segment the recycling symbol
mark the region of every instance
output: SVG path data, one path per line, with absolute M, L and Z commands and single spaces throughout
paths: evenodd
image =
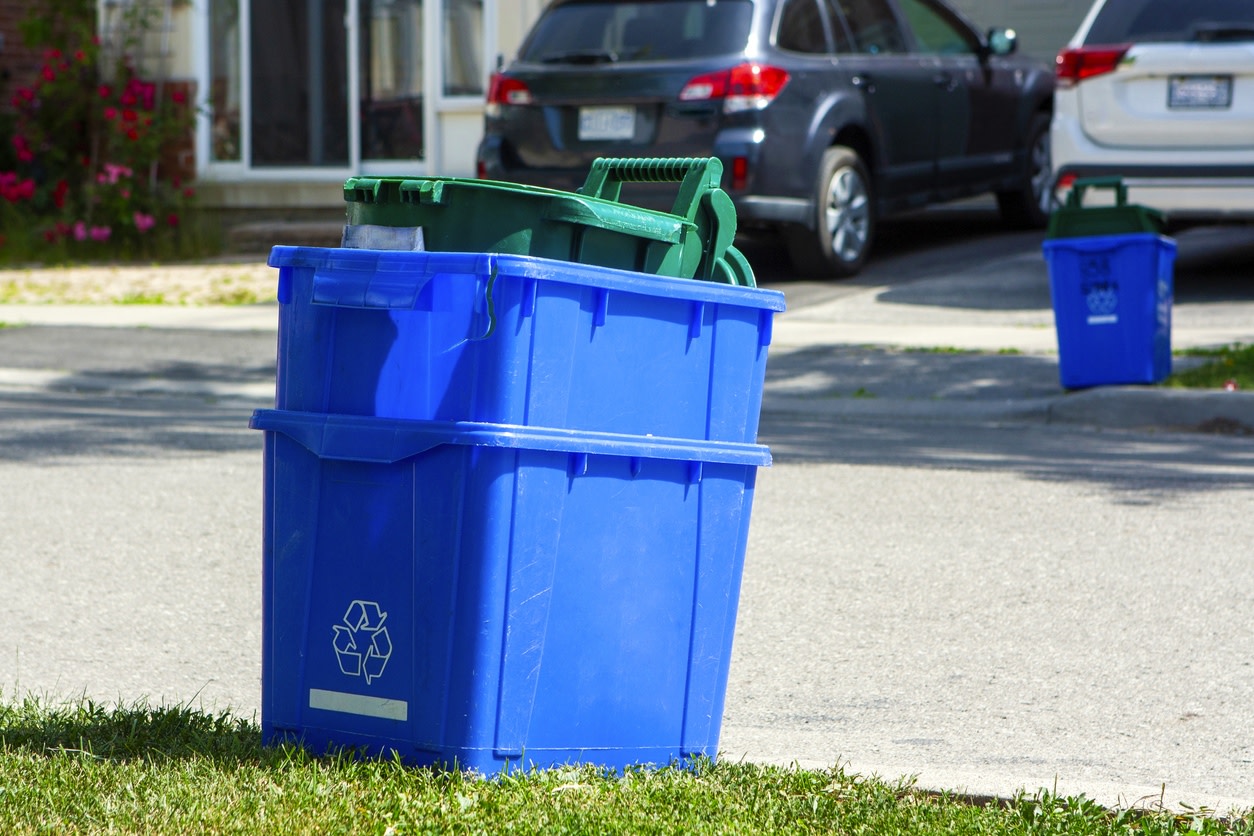
M 387 628 L 384 624 L 388 614 L 381 610 L 377 602 L 354 600 L 349 606 L 343 618 L 343 623 L 333 625 L 333 644 L 341 672 L 348 676 L 364 676 L 367 684 L 381 676 L 392 653 L 392 646 Z
M 1118 299 L 1118 286 L 1114 282 L 1094 283 L 1085 289 L 1086 303 L 1091 314 L 1098 315 L 1106 315 L 1113 314 L 1117 307 Z

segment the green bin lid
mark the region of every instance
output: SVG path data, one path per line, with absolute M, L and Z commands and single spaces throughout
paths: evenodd
M 1165 226 L 1164 216 L 1157 210 L 1127 202 L 1127 189 L 1120 177 L 1102 177 L 1077 179 L 1068 195 L 1066 204 L 1053 212 L 1049 220 L 1047 238 L 1083 237 L 1148 232 L 1161 233 Z M 1115 205 L 1083 207 L 1083 198 L 1087 190 L 1098 189 L 1114 189 Z
M 577 193 L 508 182 L 450 177 L 353 177 L 344 184 L 344 197 L 349 206 L 349 222 L 390 226 L 417 225 L 413 209 L 437 207 L 455 202 L 474 204 L 476 221 L 515 230 L 555 221 L 661 243 L 668 253 L 653 259 L 652 267 L 665 263 L 667 271 L 689 277 L 753 286 L 752 273 L 738 252 L 727 257 L 736 232 L 736 212 L 730 197 L 721 189 L 722 163 L 716 158 L 600 158 L 594 161 L 584 185 Z M 678 182 L 679 190 L 670 213 L 620 203 L 621 185 L 626 182 Z M 445 230 L 445 245 L 458 248 L 456 230 Z

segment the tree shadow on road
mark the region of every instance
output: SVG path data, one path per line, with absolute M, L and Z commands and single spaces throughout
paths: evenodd
M 41 391 L 9 393 L 0 398 L 0 461 L 46 462 L 83 456 L 156 457 L 261 450 L 262 434 L 246 428 L 253 409 L 270 405 L 264 402 L 220 401 L 201 396 L 176 397 L 165 395 L 104 395 L 89 397 L 74 393 Z
M 861 421 L 851 417 L 765 412 L 763 416 L 758 441 L 770 446 L 776 465 L 825 463 L 1019 473 L 1026 478 L 1054 482 L 1088 482 L 1120 495 L 1122 502 L 1142 503 L 1167 494 L 1254 488 L 1254 437 L 1189 431 L 1138 432 L 1035 423 L 963 423 L 925 420 Z

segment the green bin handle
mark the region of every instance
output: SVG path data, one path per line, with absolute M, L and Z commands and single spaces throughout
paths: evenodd
M 1114 188 L 1117 206 L 1124 206 L 1127 202 L 1127 190 L 1121 177 L 1114 176 L 1077 179 L 1073 184 L 1072 188 L 1067 197 L 1066 207 L 1070 209 L 1077 209 L 1081 208 L 1084 192 L 1090 188 Z
M 720 188 L 723 168 L 720 160 L 716 158 L 598 158 L 593 162 L 580 194 L 615 201 L 620 200 L 621 186 L 624 182 L 656 183 L 667 182 L 681 182 L 680 189 L 670 213 L 694 221 L 703 195 L 709 191 Z
M 697 158 L 599 158 L 594 160 L 580 193 L 589 196 L 618 202 L 620 198 L 622 184 L 626 182 L 654 183 L 679 181 L 680 185 L 671 213 L 696 224 L 704 248 L 695 278 L 714 279 L 718 260 L 722 258 L 736 236 L 736 212 L 732 200 L 721 187 L 723 168 L 721 160 L 714 157 Z

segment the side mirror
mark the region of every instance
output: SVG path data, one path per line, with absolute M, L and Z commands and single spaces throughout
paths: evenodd
M 991 28 L 988 32 L 986 41 L 989 54 L 994 55 L 1009 55 L 1015 53 L 1018 45 L 1017 34 L 1013 29 L 1001 28 Z

